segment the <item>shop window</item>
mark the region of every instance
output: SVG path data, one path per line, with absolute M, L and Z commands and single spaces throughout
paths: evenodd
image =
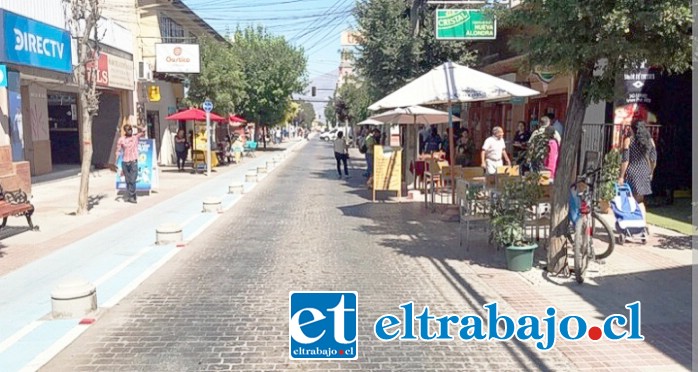
M 163 43 L 181 43 L 185 41 L 185 31 L 183 27 L 170 18 L 163 15 L 159 15 L 158 18 L 160 29 L 162 39 Z

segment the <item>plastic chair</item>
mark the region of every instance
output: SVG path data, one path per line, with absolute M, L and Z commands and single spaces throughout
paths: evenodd
M 460 218 L 459 225 L 459 244 L 462 248 L 465 242 L 466 250 L 469 250 L 470 233 L 472 225 L 481 224 L 485 232 L 488 233 L 490 228 L 491 210 L 492 202 L 491 198 L 493 195 L 487 191 L 483 185 L 479 184 L 470 184 L 466 181 L 462 181 L 462 186 L 457 186 L 456 190 L 459 203 L 459 214 Z M 463 231 L 464 227 L 466 232 L 465 241 L 463 238 Z

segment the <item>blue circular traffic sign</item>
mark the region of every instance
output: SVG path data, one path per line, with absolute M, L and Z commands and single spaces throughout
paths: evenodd
M 205 100 L 203 104 L 203 108 L 205 111 L 210 113 L 212 111 L 213 107 L 213 103 L 209 100 Z

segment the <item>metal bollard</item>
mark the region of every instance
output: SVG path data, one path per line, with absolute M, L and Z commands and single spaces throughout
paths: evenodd
M 252 183 L 256 183 L 257 181 L 258 180 L 256 171 L 248 171 L 245 176 L 245 181 L 248 182 Z
M 244 192 L 244 187 L 243 183 L 239 182 L 234 182 L 229 185 L 229 193 L 232 194 L 243 194 Z
M 164 244 L 181 242 L 183 240 L 183 236 L 182 227 L 177 224 L 168 223 L 160 225 L 156 229 L 156 244 L 160 245 Z
M 218 213 L 221 209 L 221 202 L 222 204 L 221 198 L 215 197 L 208 197 L 204 199 L 203 204 L 203 211 L 204 213 L 209 212 Z
M 95 285 L 81 278 L 73 278 L 65 281 L 59 284 L 51 293 L 52 315 L 54 319 L 61 319 L 79 318 L 97 309 L 96 289 Z

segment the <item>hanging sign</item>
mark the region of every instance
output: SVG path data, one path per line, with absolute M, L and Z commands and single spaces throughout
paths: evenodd
M 438 9 L 436 12 L 436 40 L 491 40 L 496 39 L 496 19 L 491 15 L 479 10 L 452 10 Z

